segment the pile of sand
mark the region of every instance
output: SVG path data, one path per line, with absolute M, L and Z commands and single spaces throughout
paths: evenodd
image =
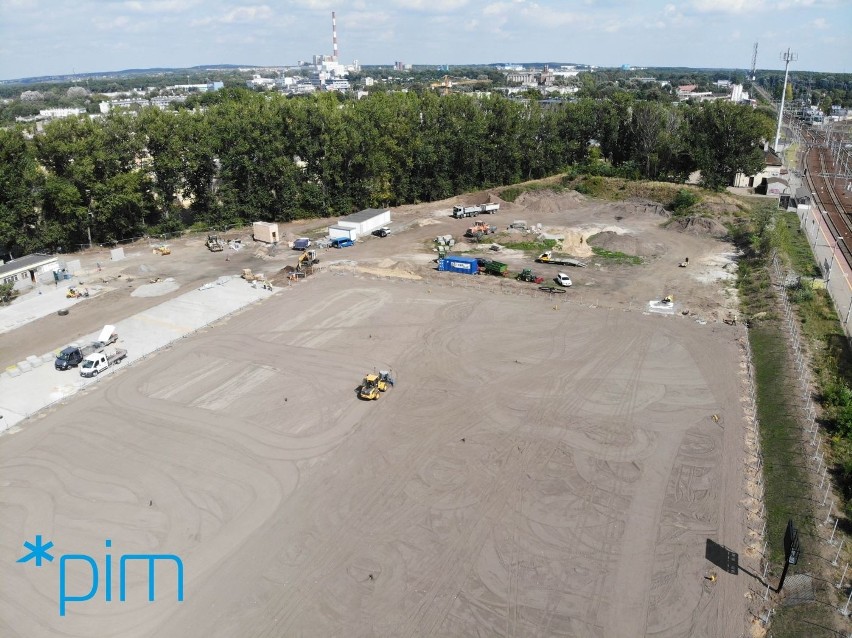
M 533 212 L 540 211 L 547 213 L 556 213 L 568 210 L 573 210 L 585 205 L 586 199 L 583 195 L 574 191 L 567 191 L 558 193 L 550 190 L 538 190 L 524 192 L 516 199 L 515 203 Z
M 591 224 L 580 227 L 549 227 L 545 229 L 547 235 L 558 235 L 564 238 L 556 247 L 557 252 L 564 253 L 580 258 L 585 258 L 593 255 L 592 247 L 589 243 L 589 238 L 604 233 L 609 233 L 613 235 L 624 235 L 629 232 L 620 227 L 611 225 L 599 225 Z
M 715 219 L 700 217 L 691 216 L 673 219 L 669 227 L 680 232 L 686 232 L 697 235 L 709 235 L 713 237 L 720 238 L 727 236 L 728 232 L 724 225 Z

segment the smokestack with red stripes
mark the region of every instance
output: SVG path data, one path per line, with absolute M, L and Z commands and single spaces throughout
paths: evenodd
M 338 59 L 338 48 L 336 26 L 336 19 L 335 12 L 332 12 L 333 41 L 333 60 L 336 62 Z

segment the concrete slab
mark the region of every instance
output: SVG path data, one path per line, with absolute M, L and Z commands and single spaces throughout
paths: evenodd
M 232 279 L 202 290 L 194 290 L 115 324 L 121 340 L 115 345 L 127 349 L 128 355 L 124 363 L 117 366 L 117 370 L 156 351 L 188 334 L 254 302 L 267 298 L 274 293 L 259 287 L 253 287 L 241 279 Z M 60 372 L 51 365 L 41 365 L 35 368 L 29 361 L 22 361 L 0 378 L 0 432 L 10 428 L 34 413 L 81 390 L 114 372 L 110 370 L 91 380 L 81 377 L 76 369 Z M 79 342 L 94 341 L 98 333 L 93 333 Z

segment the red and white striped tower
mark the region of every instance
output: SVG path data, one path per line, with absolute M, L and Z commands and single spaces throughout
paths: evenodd
M 332 12 L 333 41 L 333 60 L 336 62 L 338 59 L 338 48 L 336 26 L 336 19 L 335 12 Z

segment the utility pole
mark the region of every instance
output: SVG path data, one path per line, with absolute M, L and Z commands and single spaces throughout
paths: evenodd
M 789 67 L 789 62 L 797 60 L 797 53 L 792 53 L 788 47 L 788 50 L 780 55 L 785 62 L 785 73 L 780 106 L 778 116 L 778 121 L 773 149 L 777 154 L 783 117 L 783 113 L 785 101 Z

